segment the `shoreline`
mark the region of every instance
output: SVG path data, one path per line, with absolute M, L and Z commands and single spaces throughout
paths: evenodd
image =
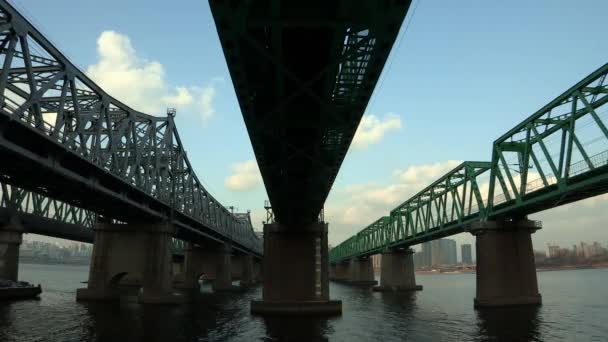
M 590 269 L 608 269 L 608 263 L 601 263 L 603 264 L 587 265 L 573 265 L 551 266 L 547 266 L 537 267 L 536 270 L 538 272 L 563 271 L 571 270 Z M 473 274 L 477 272 L 474 270 L 463 270 L 465 271 L 458 270 L 446 271 L 442 272 L 437 270 L 431 271 L 415 271 L 415 274 L 428 275 L 441 275 L 464 274 Z
M 38 265 L 56 265 L 77 266 L 90 266 L 89 262 L 86 263 L 82 262 L 66 262 L 46 261 L 35 261 L 29 260 L 25 261 L 21 260 L 20 259 L 19 264 Z

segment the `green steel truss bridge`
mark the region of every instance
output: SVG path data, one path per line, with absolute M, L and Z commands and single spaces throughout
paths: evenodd
M 240 106 L 277 223 L 293 227 L 317 221 L 326 198 L 333 183 L 411 3 L 405 0 L 381 1 L 357 0 L 229 1 L 211 0 L 210 5 Z
M 94 238 L 93 226 L 97 223 L 99 215 L 92 211 L 77 207 L 42 194 L 26 190 L 0 181 L 0 224 L 9 224 L 17 216 L 20 222 L 26 230 L 25 233 L 30 233 L 89 243 L 94 243 Z M 177 255 L 183 255 L 186 247 L 186 241 L 173 238 L 173 253 Z M 249 215 L 247 213 L 234 215 Z M 246 220 L 250 223 L 249 216 Z
M 84 240 L 88 239 L 84 230 L 90 228 L 99 217 L 116 222 L 171 222 L 176 229 L 177 247 L 185 241 L 227 243 L 237 250 L 262 257 L 262 242 L 254 233 L 250 221 L 232 213 L 214 198 L 204 187 L 192 168 L 182 144 L 171 112 L 161 117 L 138 112 L 110 96 L 76 67 L 43 35 L 5 0 L 0 0 L 0 160 L 0 200 L 0 217 L 5 220 L 12 215 L 51 224 L 39 232 L 49 235 Z
M 499 218 L 516 218 L 608 192 L 608 79 L 608 64 L 605 64 L 496 140 L 492 146 L 492 159 L 488 162 L 467 161 L 458 166 L 392 210 L 389 215 L 380 218 L 330 251 L 330 262 L 340 262 L 356 257 L 372 255 L 387 249 L 405 247 L 467 231 L 479 222 Z

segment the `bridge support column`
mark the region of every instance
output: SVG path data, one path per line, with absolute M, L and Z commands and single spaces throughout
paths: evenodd
M 184 264 L 183 271 L 182 275 L 183 281 L 179 286 L 180 288 L 192 290 L 200 290 L 199 277 L 204 273 L 203 269 L 203 265 L 204 255 L 203 251 L 200 247 L 195 245 L 191 243 L 188 243 L 185 250 L 184 257 Z
M 415 278 L 415 272 L 413 260 L 413 250 L 408 248 L 404 250 L 390 250 L 386 251 L 381 254 L 381 265 L 380 286 L 374 287 L 373 291 L 411 291 L 422 290 L 422 285 L 416 285 Z
M 349 277 L 347 282 L 352 285 L 367 286 L 377 285 L 377 282 L 374 278 L 373 265 L 371 257 L 362 257 L 360 258 L 354 258 L 350 260 L 349 270 L 350 272 Z
M 255 261 L 254 259 L 253 266 L 254 278 L 257 283 L 259 283 L 263 281 L 263 274 L 262 265 L 261 261 L 256 259 Z
M 130 278 L 141 279 L 141 287 L 139 295 L 139 303 L 164 304 L 182 303 L 183 298 L 172 292 L 172 243 L 173 227 L 166 224 L 121 224 L 99 223 L 94 228 L 95 234 L 93 252 L 87 288 L 78 289 L 76 297 L 78 301 L 91 300 L 113 300 L 118 298 L 120 294 L 119 284 L 121 279 L 128 274 Z
M 212 260 L 215 259 L 215 279 L 213 280 L 212 287 L 214 291 L 220 291 L 229 290 L 233 289 L 232 282 L 231 255 L 231 247 L 226 244 L 222 244 L 218 249 L 214 251 Z
M 244 255 L 240 257 L 241 259 L 241 270 L 242 268 L 240 283 L 241 287 L 249 287 L 254 286 L 256 282 L 254 275 L 253 264 L 253 257 L 250 255 Z
M 19 249 L 22 242 L 23 228 L 19 223 L 11 223 L 0 227 L 0 279 L 16 281 L 18 280 Z
M 474 303 L 475 308 L 520 305 L 540 305 L 542 300 L 538 290 L 537 278 L 531 236 L 534 231 L 540 228 L 540 223 L 524 219 L 515 221 L 490 221 L 481 223 L 478 227 L 474 227 L 470 230 L 476 237 L 477 266 L 476 275 L 477 284 L 476 289 L 476 296 Z
M 335 264 L 330 264 L 329 267 L 329 280 L 332 281 L 336 280 L 338 278 L 336 277 L 337 265 Z
M 341 301 L 333 301 L 329 299 L 327 223 L 321 222 L 315 222 L 303 227 L 285 227 L 279 223 L 265 224 L 264 229 L 264 262 L 263 297 L 261 301 L 252 301 L 251 310 L 253 314 L 297 315 L 340 314 L 342 308 Z
M 335 276 L 333 280 L 337 282 L 344 282 L 348 281 L 350 274 L 350 263 L 343 262 L 339 262 L 335 264 Z

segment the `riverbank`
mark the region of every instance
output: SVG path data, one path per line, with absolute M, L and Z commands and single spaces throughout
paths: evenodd
M 597 263 L 599 264 L 583 265 L 571 265 L 549 266 L 541 266 L 536 268 L 536 272 L 560 271 L 573 270 L 596 269 L 608 269 L 608 263 Z M 415 271 L 416 274 L 429 275 L 442 275 L 459 274 L 476 273 L 476 269 L 466 269 L 462 270 L 454 269 L 449 270 L 419 270 Z

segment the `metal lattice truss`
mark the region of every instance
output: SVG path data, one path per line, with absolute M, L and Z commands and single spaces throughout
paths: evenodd
M 18 123 L 29 129 L 29 134 L 43 135 L 53 147 L 60 146 L 63 153 L 54 167 L 59 168 L 72 159 L 79 163 L 86 162 L 80 169 L 94 167 L 86 173 L 93 179 L 95 174 L 110 179 L 115 185 L 95 184 L 91 186 L 120 200 L 126 198 L 125 203 L 133 205 L 156 219 L 176 220 L 175 224 L 191 231 L 204 231 L 217 239 L 238 244 L 257 253 L 261 253 L 261 245 L 248 221 L 237 218 L 208 193 L 195 174 L 183 148 L 172 115 L 157 117 L 135 111 L 107 94 L 76 67 L 6 1 L 2 0 L 0 6 L 0 92 L 1 115 L 8 118 L 0 146 L 17 154 L 28 152 L 19 149 L 19 137 L 9 138 L 11 133 L 7 126 Z M 113 215 L 128 215 L 128 207 L 115 208 L 111 210 L 100 213 L 109 217 L 127 220 Z M 78 206 L 89 207 L 88 198 L 68 199 Z M 17 181 L 16 169 L 12 174 L 6 170 L 4 177 L 6 182 Z M 35 190 L 43 193 L 51 191 L 38 185 Z M 96 196 L 88 192 L 87 197 Z M 71 174 L 69 169 L 64 174 Z
M 380 2 L 367 0 L 315 1 L 243 1 L 237 2 L 209 1 L 242 112 L 276 219 L 286 225 L 303 224 L 317 219 L 349 147 L 409 7 L 410 1 Z
M 93 212 L 47 197 L 43 195 L 19 188 L 6 183 L 0 182 L 0 212 L 3 212 L 5 218 L 9 218 L 9 215 L 31 215 L 67 224 L 78 226 L 83 228 L 92 229 L 97 220 L 97 215 Z
M 382 217 L 349 239 L 332 249 L 331 256 L 332 260 L 350 259 L 353 255 L 366 255 L 378 253 L 385 249 L 407 245 L 413 245 L 424 241 L 449 235 L 462 230 L 462 225 L 478 220 L 480 212 L 486 212 L 484 200 L 480 186 L 480 180 L 489 173 L 491 166 L 490 162 L 464 162 L 426 188 L 391 211 L 390 216 Z
M 472 223 L 501 217 L 516 218 L 554 207 L 608 192 L 608 109 L 606 105 L 608 101 L 608 64 L 606 64 L 542 108 L 493 143 L 492 162 L 465 162 L 393 210 L 388 217 L 383 217 L 333 249 L 330 257 L 333 262 L 345 260 L 353 257 L 374 254 L 388 248 L 405 247 L 465 231 Z

